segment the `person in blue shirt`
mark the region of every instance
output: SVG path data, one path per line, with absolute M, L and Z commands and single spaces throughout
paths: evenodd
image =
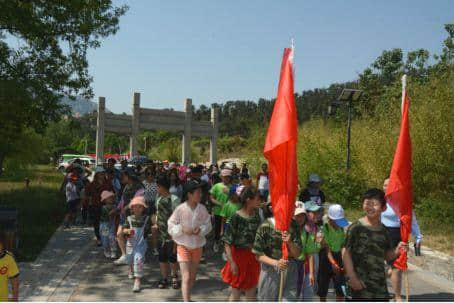
M 381 215 L 381 221 L 386 227 L 389 233 L 392 243 L 393 247 L 396 247 L 401 240 L 400 229 L 400 220 L 398 216 L 394 211 L 387 200 L 387 206 L 385 211 Z M 393 264 L 395 260 L 386 261 L 391 268 L 388 272 L 389 276 L 390 274 L 392 287 L 394 291 L 395 297 L 394 296 L 395 301 L 402 301 L 401 295 L 402 275 L 402 271 L 394 267 L 393 268 Z M 415 238 L 416 244 L 416 248 L 419 249 L 421 245 L 423 236 L 420 231 L 420 229 L 416 217 L 415 213 L 413 210 L 412 219 L 412 229 L 411 233 Z M 386 194 L 387 187 L 389 182 L 389 178 L 384 180 L 383 190 Z

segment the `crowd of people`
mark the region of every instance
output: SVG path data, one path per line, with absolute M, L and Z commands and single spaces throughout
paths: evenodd
M 329 284 L 333 284 L 337 301 L 349 300 L 386 301 L 390 299 L 386 283 L 386 273 L 391 277 L 395 301 L 401 300 L 401 272 L 391 266 L 402 250 L 408 249 L 408 244 L 400 241 L 399 219 L 387 203 L 383 190 L 375 188 L 365 191 L 361 201 L 364 216 L 351 224 L 346 220 L 342 206 L 338 204 L 330 204 L 321 188 L 323 181 L 319 175 L 311 174 L 305 187 L 301 189 L 289 230 L 282 232 L 276 229 L 269 189 L 268 165 L 263 164 L 254 181 L 250 176 L 247 164 L 240 169 L 234 164 L 188 166 L 176 163 L 149 161 L 142 165 L 130 166 L 124 161 L 118 169 L 113 158 L 92 171 L 80 165 L 77 160 L 68 168 L 62 187 L 67 203 L 67 214 L 64 221 L 64 229 L 75 225 L 92 225 L 97 246 L 102 247 L 104 256 L 116 265 L 127 265 L 133 292 L 140 292 L 147 250 L 159 259 L 160 276 L 156 287 L 181 289 L 183 300 L 190 301 L 192 289 L 195 283 L 199 264 L 204 261 L 204 251 L 209 241 L 213 251 L 223 257 L 225 265 L 219 269 L 222 280 L 230 286 L 230 301 L 239 301 L 243 293 L 248 301 L 277 301 L 281 291 L 283 301 L 313 301 L 318 296 L 319 301 L 326 301 Z M 417 222 L 414 217 L 413 232 L 419 245 L 422 239 Z M 288 258 L 283 257 L 282 248 L 284 242 L 288 252 Z M 385 260 L 389 265 L 389 271 L 385 273 Z M 0 242 L 0 254 L 4 250 Z M 283 286 L 280 277 L 284 273 Z M 87 177 L 93 173 L 92 181 Z M 385 191 L 388 180 L 384 180 Z

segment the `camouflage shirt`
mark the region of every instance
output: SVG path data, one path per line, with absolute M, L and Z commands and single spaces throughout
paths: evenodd
M 259 227 L 256 234 L 255 239 L 253 246 L 252 252 L 258 256 L 265 255 L 271 258 L 278 260 L 282 257 L 282 237 L 281 232 L 276 230 L 270 218 L 262 223 Z M 291 236 L 290 241 L 297 245 L 298 247 L 302 248 L 301 238 L 298 227 L 296 222 L 292 220 L 290 227 L 290 232 Z
M 177 206 L 180 204 L 180 199 L 174 195 L 170 195 L 165 197 L 158 195 L 156 201 L 157 216 L 158 236 L 160 243 L 164 243 L 172 240 L 168 232 L 168 220 Z
M 102 206 L 101 213 L 100 222 L 109 222 L 111 218 L 109 216 L 109 212 L 114 209 L 116 209 L 116 206 L 113 204 L 107 204 Z
M 124 207 L 126 207 L 134 197 L 137 191 L 144 188 L 142 184 L 139 182 L 138 182 L 131 184 L 127 184 L 124 189 L 122 197 L 124 202 Z
M 122 226 L 124 228 L 128 229 L 132 227 L 136 227 L 139 228 L 144 226 L 147 216 L 145 215 L 137 216 L 133 215 L 129 215 Z M 150 220 L 148 219 L 147 223 L 144 230 L 144 238 L 148 238 L 147 237 L 150 232 L 151 228 Z M 131 225 L 130 227 L 129 221 L 129 217 L 131 221 Z
M 358 278 L 365 283 L 366 288 L 360 291 L 355 291 L 349 289 L 351 295 L 355 298 L 361 298 L 365 300 L 375 298 L 389 299 L 389 295 L 387 287 L 384 262 L 386 253 L 391 247 L 391 242 L 387 230 L 383 224 L 377 227 L 367 226 L 358 220 L 351 225 L 348 229 L 345 244 L 345 246 L 350 253 L 352 259 L 354 270 Z
M 257 210 L 250 217 L 246 218 L 237 213 L 233 214 L 229 221 L 230 227 L 224 231 L 223 240 L 226 244 L 232 245 L 238 248 L 252 248 L 257 230 L 261 223 L 260 217 Z

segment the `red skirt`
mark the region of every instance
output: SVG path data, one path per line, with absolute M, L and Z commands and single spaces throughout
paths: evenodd
M 224 282 L 230 285 L 234 288 L 243 290 L 247 290 L 253 288 L 257 286 L 259 280 L 260 270 L 260 265 L 255 256 L 252 252 L 250 248 L 238 248 L 231 246 L 232 257 L 236 264 L 238 268 L 238 275 L 234 276 L 231 271 L 230 267 L 230 263 L 228 260 L 225 265 L 221 271 L 221 275 Z

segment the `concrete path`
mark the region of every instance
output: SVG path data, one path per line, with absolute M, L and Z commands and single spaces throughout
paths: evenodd
M 95 246 L 91 229 L 58 230 L 34 265 L 21 264 L 21 300 L 34 301 L 181 301 L 181 291 L 170 289 L 159 290 L 156 283 L 159 278 L 159 266 L 156 258 L 149 254 L 145 270 L 146 274 L 143 280 L 141 293 L 136 294 L 132 293 L 133 281 L 128 279 L 126 266 L 115 266 L 103 256 L 101 248 Z M 411 301 L 454 301 L 454 283 L 412 265 L 409 272 Z M 201 265 L 193 294 L 193 301 L 228 301 L 229 289 L 220 279 L 220 270 L 224 264 L 219 256 L 207 257 L 207 264 Z M 329 298 L 334 299 L 334 293 L 330 291 Z

